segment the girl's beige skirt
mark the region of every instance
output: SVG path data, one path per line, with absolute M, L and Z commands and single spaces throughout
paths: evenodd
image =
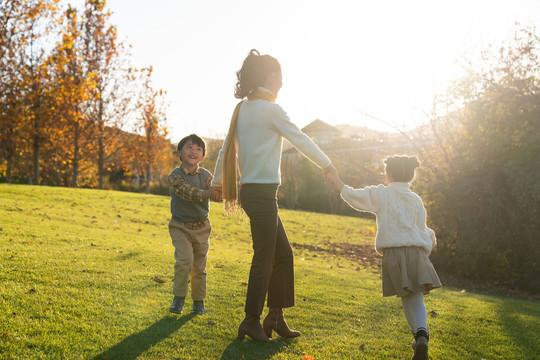
M 396 247 L 383 249 L 382 270 L 383 297 L 396 295 L 399 297 L 405 296 L 421 292 L 426 293 L 433 289 L 441 287 L 439 278 L 428 256 L 423 248 L 417 247 Z

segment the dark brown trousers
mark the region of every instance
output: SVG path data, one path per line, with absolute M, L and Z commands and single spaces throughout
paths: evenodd
M 294 306 L 294 274 L 292 249 L 278 213 L 277 196 L 278 184 L 243 184 L 240 191 L 240 200 L 242 207 L 250 219 L 254 253 L 250 270 L 245 309 L 246 314 L 261 315 L 263 310 L 266 295 L 268 293 L 267 306 L 273 308 L 284 308 Z

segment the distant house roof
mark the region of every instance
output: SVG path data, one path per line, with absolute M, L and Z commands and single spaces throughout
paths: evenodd
M 306 133 L 307 134 L 320 133 L 324 133 L 337 135 L 341 133 L 341 131 L 319 119 L 317 119 L 312 122 L 303 128 L 302 127 L 302 132 Z

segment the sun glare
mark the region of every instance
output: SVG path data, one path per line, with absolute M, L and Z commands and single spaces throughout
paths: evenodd
M 416 1 L 299 1 L 275 0 L 271 6 L 259 1 L 225 1 L 191 2 L 187 5 L 172 1 L 159 2 L 149 10 L 142 1 L 126 2 L 111 0 L 110 5 L 120 32 L 132 43 L 135 63 L 154 65 L 156 83 L 167 91 L 170 103 L 169 116 L 174 133 L 198 132 L 206 135 L 223 136 L 227 130 L 231 112 L 236 102 L 232 95 L 236 71 L 251 48 L 276 57 L 283 66 L 283 85 L 278 101 L 300 128 L 318 118 L 332 125 L 345 123 L 388 130 L 393 127 L 410 128 L 426 121 L 425 113 L 431 109 L 434 96 L 445 91 L 448 81 L 460 75 L 459 62 L 464 55 L 510 35 L 516 20 L 540 23 L 540 11 L 531 11 L 538 6 L 526 1 L 513 1 L 511 6 L 502 2 L 480 0 L 472 2 L 463 0 L 449 1 L 420 0 Z M 214 105 L 209 108 L 203 100 L 208 88 L 212 89 Z M 366 113 L 393 125 L 389 126 L 362 115 Z

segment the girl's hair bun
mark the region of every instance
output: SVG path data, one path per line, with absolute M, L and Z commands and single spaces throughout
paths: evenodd
M 420 166 L 420 164 L 416 156 L 396 155 L 397 156 L 392 156 L 385 159 L 384 162 L 386 165 L 386 172 L 391 175 L 394 181 L 403 182 L 411 182 L 414 177 L 414 172 L 416 168 Z
M 407 160 L 409 166 L 413 168 L 414 169 L 420 166 L 420 164 L 416 156 L 409 156 Z

